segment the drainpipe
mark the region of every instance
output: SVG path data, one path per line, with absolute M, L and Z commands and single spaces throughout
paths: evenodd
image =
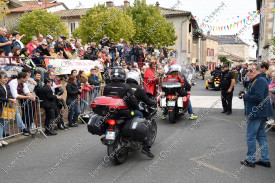
M 181 34 L 180 39 L 181 37 L 180 42 L 180 52 L 179 57 L 180 55 L 179 61 L 182 65 L 183 63 L 182 52 L 183 46 L 183 42 L 182 44 L 183 40 L 182 42 L 183 36 L 183 25 L 188 19 L 189 18 L 185 17 L 185 21 L 184 19 L 181 23 Z

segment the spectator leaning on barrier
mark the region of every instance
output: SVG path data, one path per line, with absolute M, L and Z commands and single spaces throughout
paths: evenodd
M 11 96 L 10 92 L 9 85 L 6 84 L 7 80 L 7 75 L 5 72 L 1 71 L 0 74 L 0 116 L 2 115 L 3 109 L 6 105 L 9 105 L 9 102 L 16 104 L 16 99 L 12 99 Z M 8 120 L 5 120 L 0 117 L 0 147 L 3 145 L 8 145 L 8 143 L 3 140 L 4 133 L 7 128 Z M 7 136 L 7 134 L 4 135 Z
M 242 161 L 241 160 L 241 164 L 251 167 L 255 167 L 255 164 L 267 167 L 271 167 L 269 160 L 269 157 L 267 141 L 265 130 L 265 122 L 267 121 L 267 117 L 272 117 L 272 109 L 269 96 L 267 80 L 260 75 L 261 71 L 261 67 L 256 64 L 250 64 L 248 67 L 248 71 L 247 75 L 251 81 L 245 94 L 241 94 L 245 102 L 247 107 L 245 112 L 247 120 L 247 132 L 246 137 L 248 149 L 247 156 L 246 160 Z M 258 141 L 261 151 L 261 159 L 258 161 L 256 161 L 256 140 Z
M 6 38 L 7 29 L 5 28 L 0 28 L 0 49 L 4 49 L 5 51 L 5 55 L 8 56 L 8 55 L 11 51 L 11 49 L 12 41 L 8 40 L 7 36 Z
M 71 127 L 76 127 L 78 126 L 77 121 L 78 117 L 80 114 L 80 108 L 78 102 L 78 95 L 81 94 L 82 90 L 80 86 L 80 88 L 75 84 L 76 82 L 76 77 L 72 75 L 71 75 L 68 80 L 68 84 L 66 86 L 67 94 L 67 98 L 66 103 L 69 109 L 68 118 L 70 128 Z
M 11 94 L 13 98 L 18 99 L 28 99 L 34 101 L 35 101 L 35 96 L 32 94 L 30 92 L 26 83 L 28 79 L 28 74 L 24 72 L 22 72 L 18 74 L 17 78 L 11 78 L 10 82 L 8 83 L 9 85 Z M 25 127 L 25 124 L 23 123 L 19 109 L 19 107 L 16 107 L 16 121 L 19 129 L 22 130 L 24 135 L 32 134 L 31 133 L 31 131 Z
M 0 69 L 3 69 L 7 71 L 11 68 L 9 59 L 8 58 L 4 58 L 5 56 L 5 50 L 4 49 L 0 49 Z

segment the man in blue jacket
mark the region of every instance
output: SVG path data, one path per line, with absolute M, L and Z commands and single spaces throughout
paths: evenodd
M 269 157 L 267 141 L 265 130 L 265 122 L 267 121 L 267 117 L 273 116 L 272 112 L 272 108 L 268 91 L 268 85 L 267 80 L 260 75 L 261 71 L 261 66 L 254 63 L 249 65 L 247 71 L 248 71 L 247 76 L 249 77 L 250 81 L 247 92 L 244 94 L 242 96 L 246 104 L 246 111 L 245 111 L 247 122 L 247 130 L 246 137 L 248 149 L 247 156 L 246 160 L 240 162 L 245 166 L 255 167 L 255 164 L 260 165 L 266 167 L 272 167 L 269 161 Z M 261 159 L 258 161 L 256 161 L 256 157 L 258 152 L 261 152 Z M 259 149 L 256 151 L 256 139 L 259 144 Z

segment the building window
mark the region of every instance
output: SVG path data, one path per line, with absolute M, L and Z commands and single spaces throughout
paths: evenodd
M 190 40 L 188 40 L 188 53 L 190 53 Z
M 207 48 L 207 56 L 210 56 L 210 50 L 211 49 Z
M 70 23 L 70 27 L 71 33 L 72 34 L 74 29 L 76 28 L 75 23 Z
M 189 25 L 189 33 L 191 33 L 192 27 L 190 22 Z

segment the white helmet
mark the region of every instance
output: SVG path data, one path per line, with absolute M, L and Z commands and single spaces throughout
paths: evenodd
M 170 73 L 175 72 L 180 72 L 181 70 L 181 66 L 179 65 L 173 64 L 175 65 L 171 65 L 170 68 Z
M 126 80 L 128 79 L 132 79 L 135 80 L 140 86 L 140 76 L 138 72 L 134 71 L 130 71 L 127 76 Z

